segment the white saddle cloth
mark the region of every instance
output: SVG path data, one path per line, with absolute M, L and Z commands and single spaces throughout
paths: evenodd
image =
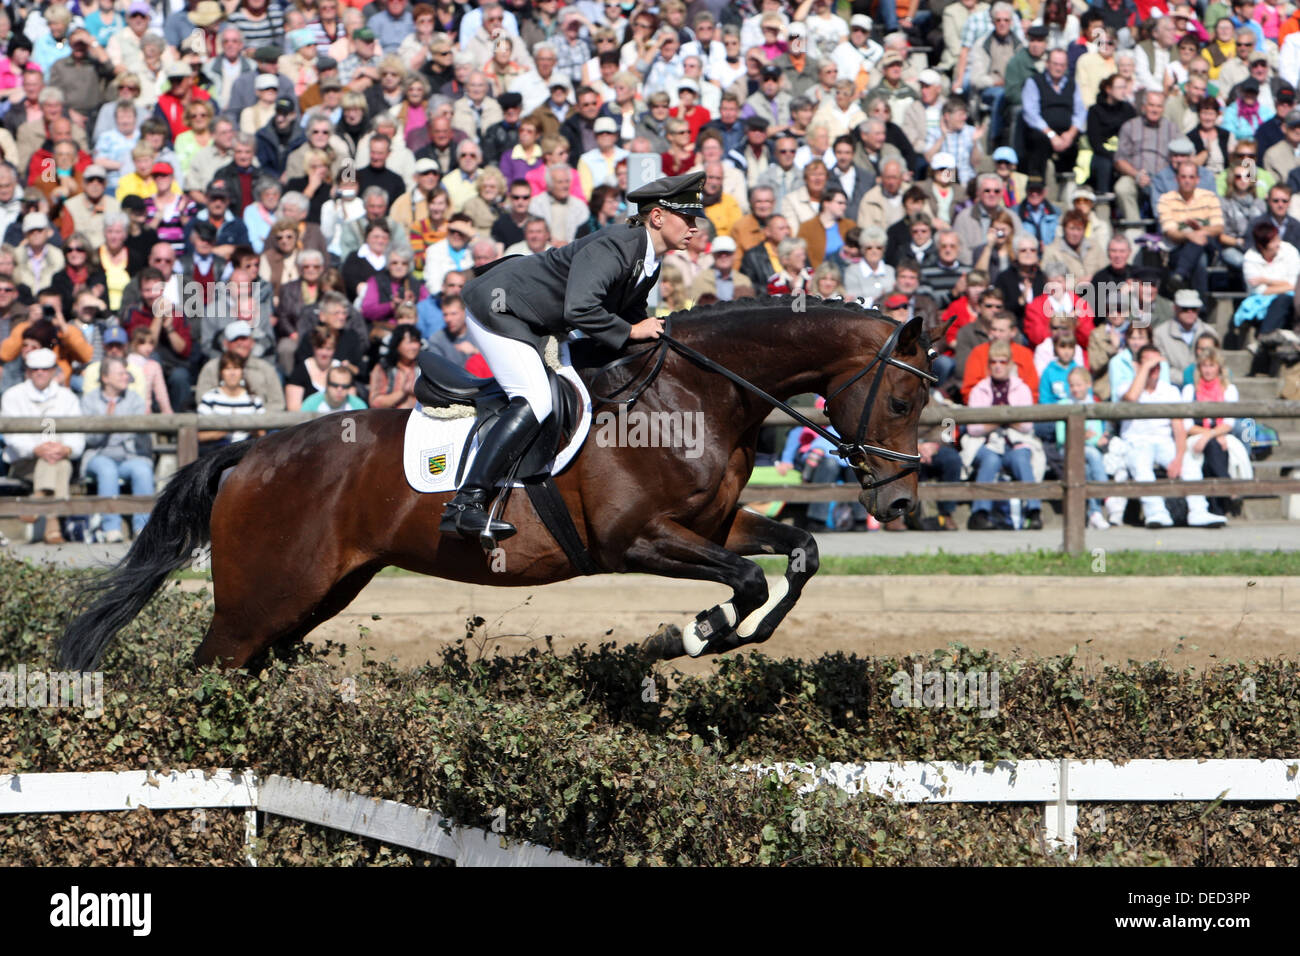
M 466 438 L 476 421 L 473 415 L 453 418 L 433 417 L 423 407 L 418 404 L 409 417 L 404 439 L 403 462 L 406 479 L 413 489 L 424 494 L 456 491 L 456 478 Z M 550 469 L 551 474 L 559 474 L 570 464 L 582 446 L 590 429 L 592 414 L 591 398 L 580 378 L 569 365 L 564 364 L 556 372 L 576 385 L 581 401 L 581 418 L 570 440 L 559 452 Z M 462 474 L 467 474 L 480 444 L 481 433 L 476 435 Z M 568 361 L 567 345 L 562 350 L 562 359 Z

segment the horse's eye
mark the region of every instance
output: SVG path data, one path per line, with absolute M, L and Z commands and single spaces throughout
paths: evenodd
M 897 398 L 890 398 L 890 408 L 893 413 L 901 415 L 906 413 L 909 408 L 909 403 Z

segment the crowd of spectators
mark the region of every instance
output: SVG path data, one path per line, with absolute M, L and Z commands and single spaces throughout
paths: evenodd
M 469 276 L 502 255 L 538 253 L 627 220 L 627 190 L 658 176 L 703 169 L 705 218 L 690 248 L 666 255 L 655 307 L 660 312 L 766 293 L 844 296 L 948 330 L 936 366 L 939 400 L 986 406 L 1234 393 L 1206 315 L 1212 264 L 1245 293 L 1233 333 L 1255 330 L 1264 346 L 1294 342 L 1300 174 L 1300 11 L 1293 5 L 1216 0 L 1207 7 L 1157 0 L 863 0 L 598 2 L 594 0 L 74 0 L 0 9 L 0 344 L 6 414 L 109 414 L 413 407 L 416 354 L 425 347 L 480 375 L 491 372 L 468 340 L 460 291 Z M 1241 466 L 1231 421 L 1089 430 L 1089 474 L 1218 473 Z M 921 449 L 928 477 L 1039 477 L 1060 463 L 1056 429 L 1024 424 L 928 436 Z M 4 461 L 46 493 L 64 494 L 72 460 L 104 495 L 146 490 L 147 447 L 126 433 L 51 447 L 6 434 Z M 1001 503 L 976 502 L 970 527 L 1039 526 L 1038 502 L 1023 502 L 1017 523 Z M 823 450 L 797 432 L 784 446 L 783 465 L 829 474 Z M 1222 523 L 1222 503 L 1190 501 L 1191 523 Z M 214 424 L 200 435 L 205 446 L 240 438 Z M 1096 528 L 1114 520 L 1113 504 L 1093 503 Z M 1170 516 L 1149 501 L 1145 521 L 1159 526 Z M 935 527 L 956 527 L 945 505 Z

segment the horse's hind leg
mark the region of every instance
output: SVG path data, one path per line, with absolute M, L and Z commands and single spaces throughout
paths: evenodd
M 767 601 L 758 609 L 738 623 L 735 635 L 738 643 L 759 643 L 769 638 L 798 600 L 806 582 L 819 568 L 819 555 L 816 541 L 811 533 L 743 509 L 737 509 L 725 542 L 726 549 L 742 555 L 785 554 L 788 559 L 785 577 L 769 590 Z
M 734 628 L 765 604 L 768 597 L 766 578 L 759 566 L 677 523 L 664 519 L 649 526 L 626 554 L 627 569 L 670 577 L 715 581 L 733 587 L 733 599 L 702 613 L 682 631 L 671 629 L 647 640 L 641 648 L 647 657 L 669 658 L 688 653 L 694 656 L 726 650 L 737 645 Z
M 336 577 L 317 567 L 295 576 L 282 568 L 277 570 L 276 584 L 239 575 L 238 587 L 227 587 L 224 579 L 216 590 L 216 611 L 205 638 L 195 653 L 195 663 L 199 666 L 215 663 L 232 668 L 242 667 L 276 643 L 299 640 L 350 604 L 378 570 L 377 566 L 363 565 Z M 274 597 L 263 593 L 274 588 Z

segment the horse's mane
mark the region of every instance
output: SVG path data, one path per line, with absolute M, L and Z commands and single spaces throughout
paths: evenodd
M 667 317 L 670 334 L 676 336 L 678 330 L 689 333 L 698 330 L 726 337 L 733 333 L 738 336 L 752 330 L 754 322 L 769 317 L 763 314 L 769 310 L 786 317 L 792 314 L 796 297 L 791 295 L 763 295 L 710 304 L 672 312 Z M 843 320 L 846 314 L 896 324 L 895 320 L 877 309 L 865 307 L 856 300 L 826 299 L 810 295 L 804 301 L 804 309 L 797 314 L 830 320 Z M 923 329 L 920 343 L 923 355 L 928 353 L 931 343 L 927 329 Z

